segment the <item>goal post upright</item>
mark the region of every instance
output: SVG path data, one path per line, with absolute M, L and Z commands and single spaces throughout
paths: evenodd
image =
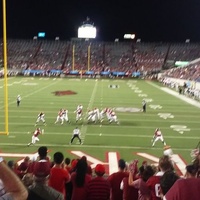
M 5 113 L 4 112 L 5 118 L 5 131 L 0 133 L 8 135 L 9 134 L 8 125 L 8 86 L 7 81 L 8 83 L 7 72 L 7 39 L 6 22 L 6 0 L 4 0 L 2 1 L 3 5 L 2 4 L 3 8 L 3 57 L 4 63 L 3 61 L 4 65 L 4 88 L 3 86 L 4 90 L 4 111 Z

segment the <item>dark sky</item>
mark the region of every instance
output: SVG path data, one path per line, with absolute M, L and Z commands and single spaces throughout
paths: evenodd
M 136 38 L 140 38 L 144 41 L 161 41 L 165 42 L 169 41 L 173 42 L 184 41 L 189 38 L 194 42 L 200 41 L 200 0 L 100 0 L 18 0 L 6 0 L 7 8 L 7 34 L 8 38 L 31 38 L 39 32 L 42 31 L 46 32 L 46 39 L 52 39 L 58 36 L 64 40 L 68 40 L 72 37 L 77 37 L 77 29 L 88 15 L 98 29 L 98 39 L 105 41 L 112 41 L 116 38 L 122 39 L 125 33 L 136 33 Z M 2 23 L 1 25 L 1 36 L 2 38 Z M 2 11 L 2 0 L 0 7 Z

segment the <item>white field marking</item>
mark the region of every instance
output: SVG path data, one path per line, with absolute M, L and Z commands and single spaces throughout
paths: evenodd
M 104 132 L 103 133 L 101 129 L 101 133 L 102 133 L 104 137 L 123 137 L 127 136 L 125 137 L 138 138 L 152 138 L 152 135 L 140 135 L 142 134 L 137 135 L 131 134 L 125 134 L 127 135 L 123 134 L 121 135 L 113 134 L 109 134 L 105 132 L 105 135 Z M 187 140 L 189 139 L 196 140 L 200 138 L 197 136 L 196 137 L 190 136 L 165 136 L 165 138 L 172 139 L 182 139 Z M 58 132 L 48 132 L 48 135 L 54 135 L 52 136 L 59 135 L 71 135 L 71 132 L 64 133 Z M 26 132 L 12 132 L 12 134 L 16 134 L 16 136 L 20 135 L 24 135 L 28 133 Z M 87 135 L 90 136 L 94 137 L 99 136 L 99 133 L 88 133 L 87 131 Z
M 135 93 L 142 93 L 142 90 L 135 90 Z
M 173 117 L 175 116 L 170 113 L 158 113 L 158 116 L 161 118 L 166 119 L 171 118 L 175 118 Z
M 176 97 L 180 99 L 185 102 L 187 102 L 187 103 L 199 108 L 200 108 L 200 102 L 197 102 L 197 101 L 183 95 L 180 95 L 178 92 L 174 91 L 171 89 L 163 87 L 160 87 L 155 84 L 151 82 L 146 81 L 148 82 L 147 83 L 163 91 Z
M 96 168 L 94 167 L 98 164 L 103 164 L 105 163 L 89 155 L 84 153 L 81 151 L 71 151 L 70 153 L 74 154 L 75 155 L 80 157 L 80 158 L 84 156 L 88 157 L 87 158 L 87 161 L 93 163 L 90 165 L 92 168 Z
M 94 99 L 96 94 L 97 89 L 98 81 L 95 81 L 95 84 L 93 89 L 92 94 L 90 98 L 89 103 L 87 107 L 87 111 L 88 109 L 89 111 L 90 107 L 91 109 L 94 103 Z M 81 139 L 84 144 L 84 141 L 87 130 L 88 125 L 84 125 L 84 123 L 81 128 Z M 84 120 L 85 121 L 87 119 L 87 115 L 85 115 Z
M 184 163 L 184 162 L 181 158 L 180 160 L 180 156 L 176 154 L 173 154 L 172 157 L 173 162 L 174 160 L 175 165 L 177 165 L 179 170 L 181 171 L 184 176 L 186 172 L 186 171 L 185 167 L 186 169 L 186 163 Z
M 148 151 L 149 149 L 149 147 L 133 146 L 134 145 L 126 146 L 120 146 L 102 145 L 101 146 L 97 145 L 80 145 L 76 146 L 76 149 L 80 147 L 81 149 L 85 148 L 95 148 L 100 149 L 98 148 L 105 149 L 127 149 L 132 150 L 130 149 L 137 150 L 144 150 Z M 33 146 L 35 147 L 45 146 L 52 147 L 62 147 L 69 148 L 71 147 L 67 144 L 54 144 L 42 143 L 38 143 Z M 0 143 L 1 146 L 27 146 L 27 143 Z M 186 151 L 191 152 L 191 148 L 185 149 L 187 148 L 173 148 L 173 150 L 184 151 Z M 155 151 L 162 150 L 163 152 L 163 148 L 154 147 L 150 150 Z
M 152 162 L 158 163 L 159 159 L 159 158 L 149 154 L 145 153 L 135 153 L 138 155 L 142 157 L 149 158 L 147 159 L 154 161 Z
M 147 97 L 149 95 L 145 94 L 138 94 L 139 97 Z
M 108 152 L 108 156 L 109 166 L 109 170 L 110 174 L 111 174 L 118 171 L 118 166 L 117 162 L 118 164 L 118 159 L 116 153 L 117 152 Z
M 183 125 L 171 125 L 170 128 L 171 128 L 175 131 L 180 132 L 178 133 L 182 134 L 186 131 L 190 131 L 189 127 L 188 129 L 187 126 Z
M 145 98 L 145 101 L 148 103 L 153 101 L 153 99 L 147 98 Z
M 51 87 L 51 86 L 56 84 L 58 82 L 52 82 L 52 83 L 48 85 L 33 92 L 28 94 L 28 95 L 23 96 L 23 99 L 33 95 L 41 91 L 47 89 L 45 88 Z M 16 101 L 14 101 L 9 103 L 8 104 L 8 105 L 16 103 Z M 0 109 L 4 108 L 2 107 L 4 106 L 0 107 Z M 58 81 L 62 81 L 60 80 L 58 79 Z
M 160 105 L 151 105 L 150 103 L 149 107 L 155 110 L 158 109 L 162 109 L 162 106 Z

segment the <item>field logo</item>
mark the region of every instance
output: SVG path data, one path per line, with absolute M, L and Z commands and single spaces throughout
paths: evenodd
M 158 109 L 162 109 L 162 106 L 158 105 L 149 105 L 149 107 L 155 110 Z
M 128 108 L 124 107 L 116 107 L 115 110 L 119 112 L 139 112 L 142 110 L 138 108 L 126 107 Z
M 189 127 L 188 129 L 187 126 L 183 125 L 171 125 L 170 128 L 171 128 L 175 131 L 180 132 L 178 133 L 182 134 L 186 131 L 190 131 Z
M 71 95 L 73 95 L 78 94 L 76 92 L 69 90 L 65 91 L 56 91 L 51 93 L 53 93 L 57 96 Z
M 175 118 L 173 117 L 175 116 L 170 113 L 158 113 L 159 117 L 164 119 L 173 118 Z

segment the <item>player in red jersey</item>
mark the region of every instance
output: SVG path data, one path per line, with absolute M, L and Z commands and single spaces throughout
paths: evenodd
M 158 140 L 162 140 L 161 141 L 165 146 L 166 144 L 164 140 L 163 136 L 159 128 L 157 128 L 154 133 L 153 139 L 152 140 L 152 144 L 153 142 L 152 147 L 153 147 Z
M 62 109 L 60 109 L 57 116 L 55 123 L 55 124 L 60 121 L 61 121 L 61 124 L 65 123 L 64 122 L 64 110 Z
M 37 142 L 35 141 L 39 141 L 38 135 L 39 137 L 39 135 L 44 133 L 44 132 L 43 128 L 42 131 L 40 128 L 36 128 L 36 129 L 33 133 L 32 137 L 32 141 L 30 143 L 29 142 L 27 146 L 33 145 Z

